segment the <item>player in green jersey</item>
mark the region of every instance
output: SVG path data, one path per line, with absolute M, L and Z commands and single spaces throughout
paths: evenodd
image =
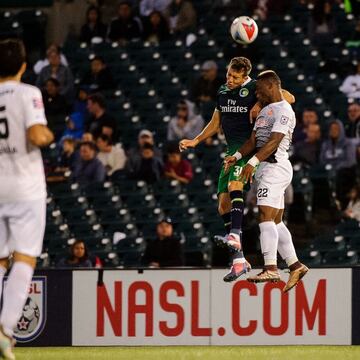
M 217 96 L 217 104 L 210 121 L 200 134 L 193 139 L 184 139 L 179 142 L 180 151 L 195 147 L 201 142 L 219 132 L 220 128 L 223 130 L 228 147 L 226 155 L 232 156 L 250 136 L 252 131 L 252 118 L 256 117 L 261 108 L 256 99 L 255 88 L 256 82 L 249 77 L 252 67 L 250 60 L 243 57 L 237 57 L 230 60 L 226 76 L 226 83 L 219 88 Z M 234 251 L 233 264 L 228 274 L 223 278 L 227 282 L 233 281 L 240 276 L 250 270 L 250 264 L 245 260 L 241 244 L 241 228 L 244 206 L 243 192 L 244 186 L 240 179 L 242 168 L 246 165 L 248 158 L 238 160 L 226 173 L 223 167 L 220 173 L 218 184 L 218 211 L 224 222 L 227 236 L 215 236 L 215 241 L 219 244 L 225 244 Z M 284 96 L 289 102 L 293 102 L 293 96 L 284 90 Z

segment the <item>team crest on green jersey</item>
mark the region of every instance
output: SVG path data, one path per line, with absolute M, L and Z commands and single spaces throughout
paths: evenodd
M 244 97 L 248 96 L 249 92 L 250 91 L 246 88 L 241 88 L 239 92 L 240 97 Z

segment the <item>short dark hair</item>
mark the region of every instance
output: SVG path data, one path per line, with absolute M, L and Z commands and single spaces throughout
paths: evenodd
M 252 65 L 250 60 L 244 57 L 234 57 L 236 58 L 232 58 L 230 62 L 229 67 L 238 72 L 243 72 L 247 75 L 249 75 L 252 69 Z
M 0 41 L 0 77 L 5 78 L 5 77 L 14 76 L 20 71 L 21 67 L 26 60 L 26 53 L 24 45 L 22 41 L 18 39 L 8 39 Z
M 111 137 L 105 134 L 101 134 L 96 138 L 99 139 L 100 139 L 105 142 L 109 145 L 112 145 L 112 141 Z
M 274 70 L 265 70 L 258 75 L 257 80 L 260 81 L 262 80 L 270 82 L 275 84 L 281 87 L 281 81 L 279 77 Z
M 100 9 L 96 6 L 94 5 L 90 5 L 92 6 L 89 6 L 86 12 L 86 22 L 88 19 L 89 13 L 92 11 L 96 11 L 98 16 L 98 17 L 97 21 L 99 22 L 101 18 L 101 13 Z
M 88 146 L 90 149 L 95 151 L 96 153 L 97 149 L 96 145 L 92 142 L 89 141 L 85 141 L 80 143 L 80 147 L 84 146 Z
M 105 98 L 102 94 L 98 93 L 96 93 L 88 96 L 88 100 L 92 101 L 93 103 L 97 103 L 101 108 L 105 109 L 106 107 L 106 103 Z
M 99 61 L 103 63 L 104 65 L 105 63 L 104 58 L 98 55 L 97 55 L 90 59 L 90 62 L 97 61 Z
M 45 84 L 49 82 L 53 83 L 54 86 L 59 87 L 60 87 L 60 83 L 57 79 L 53 78 L 48 78 L 45 83 Z
M 180 154 L 180 150 L 177 142 L 171 142 L 167 144 L 167 155 L 172 154 Z

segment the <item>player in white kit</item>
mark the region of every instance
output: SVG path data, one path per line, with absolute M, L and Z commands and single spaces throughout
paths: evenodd
M 277 267 L 277 250 L 286 262 L 290 270 L 290 277 L 284 289 L 285 292 L 294 287 L 307 272 L 308 268 L 299 262 L 294 247 L 291 234 L 282 220 L 284 209 L 284 196 L 285 190 L 291 182 L 293 174 L 292 166 L 288 158 L 288 152 L 296 122 L 295 115 L 289 103 L 284 100 L 281 91 L 281 81 L 275 72 L 269 70 L 259 74 L 256 85 L 256 93 L 258 100 L 264 106 L 257 117 L 251 137 L 234 155 L 225 159 L 225 164 L 227 168 L 239 159 L 255 151 L 255 155 L 248 161 L 241 174 L 241 178 L 244 183 L 251 181 L 254 174 L 257 186 L 257 203 L 259 207 L 260 221 L 259 220 L 261 249 L 264 257 L 264 270 L 254 277 L 249 277 L 248 281 L 254 282 L 279 281 L 280 277 Z
M 0 355 L 6 359 L 16 359 L 12 350 L 13 340 L 13 331 L 20 316 L 28 295 L 28 291 L 36 263 L 36 258 L 41 252 L 46 219 L 46 185 L 42 157 L 39 147 L 45 146 L 51 143 L 54 138 L 52 132 L 48 129 L 44 111 L 41 92 L 38 88 L 21 83 L 21 77 L 26 69 L 24 44 L 19 40 L 5 40 L 0 42 L 0 286 L 0 299 L 3 294 L 3 306 L 0 315 Z M 3 279 L 9 267 L 9 259 L 11 255 L 13 262 L 4 292 L 1 294 Z

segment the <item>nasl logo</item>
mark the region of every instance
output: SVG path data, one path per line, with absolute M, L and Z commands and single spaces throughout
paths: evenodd
M 244 88 L 240 89 L 239 93 L 240 97 L 245 97 L 249 94 L 249 90 L 247 88 Z
M 34 276 L 30 285 L 28 297 L 24 306 L 22 314 L 14 331 L 14 336 L 17 342 L 22 343 L 30 342 L 39 336 L 42 332 L 45 326 L 46 322 L 47 307 L 46 304 L 46 277 L 42 276 Z

